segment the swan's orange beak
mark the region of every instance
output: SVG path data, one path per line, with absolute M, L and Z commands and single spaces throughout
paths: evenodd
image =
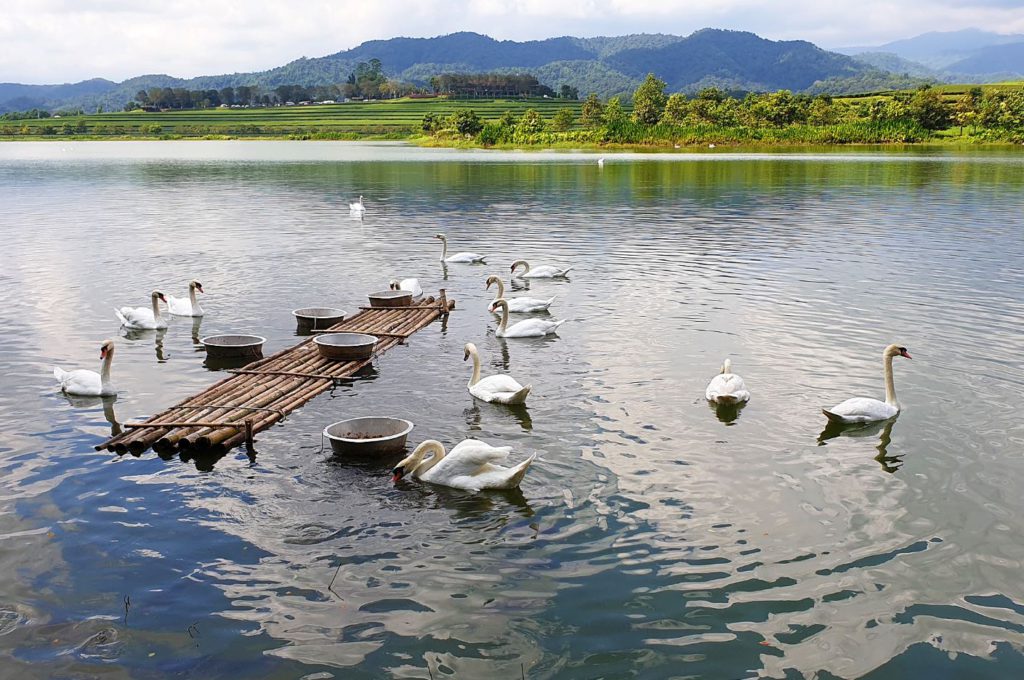
M 205 293 L 201 285 L 197 285 L 196 288 L 200 293 Z
M 908 359 L 912 359 L 911 355 L 909 353 L 906 349 L 901 349 L 900 352 L 900 356 L 901 356 Z
M 392 483 L 398 483 L 403 477 L 404 473 L 404 469 L 401 467 L 397 467 L 393 469 Z
M 100 355 L 101 360 L 104 360 L 106 357 L 107 351 L 105 348 L 101 348 L 101 357 Z

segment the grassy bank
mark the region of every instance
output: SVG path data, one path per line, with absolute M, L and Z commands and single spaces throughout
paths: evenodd
M 620 119 L 587 126 L 580 124 L 582 102 L 553 99 L 510 99 L 454 100 L 439 98 L 237 109 L 229 108 L 151 112 L 116 112 L 0 122 L 0 140 L 261 139 L 336 140 L 403 140 L 427 146 L 515 148 L 683 148 L 713 145 L 747 147 L 797 145 L 956 143 L 1000 143 L 1024 141 L 1024 133 L 953 127 L 943 130 L 928 130 L 910 120 L 870 120 L 851 116 L 825 124 L 792 123 L 781 125 L 720 124 L 687 122 L 647 125 L 630 120 L 631 107 L 622 107 Z M 483 129 L 470 135 L 442 126 L 431 134 L 423 131 L 424 116 L 451 120 L 459 112 L 474 111 Z M 892 93 L 837 99 L 835 106 L 850 113 L 862 105 L 894 97 Z M 974 86 L 938 86 L 943 98 L 956 98 Z M 535 111 L 537 124 L 527 128 L 517 123 L 530 110 Z M 559 114 L 570 119 L 571 124 L 560 126 L 556 118 Z M 1018 82 L 983 87 L 1021 87 Z

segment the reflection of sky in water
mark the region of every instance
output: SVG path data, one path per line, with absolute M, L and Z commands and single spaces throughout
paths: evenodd
M 602 171 L 583 156 L 411 151 L 384 145 L 132 144 L 0 146 L 0 227 L 6 243 L 0 290 L 5 375 L 0 435 L 0 608 L 21 623 L 0 639 L 0 650 L 58 673 L 87 672 L 100 658 L 116 658 L 128 669 L 202 669 L 228 662 L 237 673 L 299 675 L 323 665 L 349 677 L 422 677 L 426 658 L 435 673 L 541 677 L 680 672 L 719 677 L 824 670 L 843 677 L 955 666 L 974 675 L 1020 671 L 1022 525 L 1016 511 L 1024 481 L 1016 456 L 1023 436 L 1010 408 L 1021 388 L 1021 162 L 990 151 L 967 163 L 930 150 L 922 160 L 816 159 L 657 161 L 612 156 Z M 265 334 L 268 354 L 295 342 L 292 308 L 319 304 L 354 310 L 391 277 L 416 276 L 429 293 L 444 284 L 459 304 L 444 330 L 438 323 L 381 358 L 373 372 L 312 402 L 260 437 L 255 465 L 238 450 L 219 462 L 109 456 L 91 451 L 113 426 L 153 412 L 213 381 L 194 338 L 231 331 Z M 385 468 L 342 465 L 320 452 L 319 432 L 328 421 L 374 412 L 415 421 L 412 439 L 479 437 L 541 454 L 518 495 L 473 495 L 410 484 L 392 487 Z M 71 404 L 52 390 L 49 365 L 96 368 L 101 339 L 118 336 L 113 306 L 142 303 L 153 286 L 180 296 L 193 276 L 204 282 L 205 320 L 174 318 L 168 331 L 121 337 L 112 373 L 122 392 L 115 403 Z M 531 280 L 518 294 L 557 296 L 552 317 L 572 319 L 553 340 L 495 339 L 483 279 L 518 259 L 576 266 L 569 282 Z M 882 397 L 880 349 L 893 340 L 907 345 L 916 359 L 896 362 L 896 387 L 906 410 L 892 427 L 823 437 L 820 408 L 854 395 Z M 480 346 L 484 373 L 506 371 L 535 387 L 526 413 L 473 402 L 465 393 L 467 339 Z M 702 400 L 704 387 L 728 355 L 754 398 L 728 426 Z M 440 265 L 436 232 L 447 232 L 451 248 L 492 254 L 490 266 Z M 349 217 L 346 202 L 362 192 L 368 209 L 363 221 Z M 133 602 L 124 626 L 124 595 Z

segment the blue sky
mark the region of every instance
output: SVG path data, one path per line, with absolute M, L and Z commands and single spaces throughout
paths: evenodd
M 772 39 L 806 39 L 824 47 L 877 44 L 930 31 L 976 27 L 1002 33 L 1024 33 L 1024 0 L 801 0 L 774 2 L 763 0 L 134 0 L 5 0 L 0 15 L 0 82 L 53 83 L 100 77 L 116 80 L 147 73 L 163 73 L 183 77 L 272 68 L 302 56 L 315 57 L 350 48 L 366 40 L 403 36 L 425 37 L 469 29 L 501 39 L 537 39 L 561 35 L 593 36 L 643 32 L 663 32 L 685 35 L 704 27 L 748 30 Z

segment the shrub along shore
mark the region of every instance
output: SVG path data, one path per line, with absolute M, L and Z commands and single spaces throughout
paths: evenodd
M 749 146 L 942 143 L 1024 143 L 1024 82 L 981 86 L 925 86 L 916 90 L 846 97 L 800 95 L 785 91 L 734 96 L 716 88 L 707 88 L 692 96 L 664 93 L 665 83 L 650 75 L 627 104 L 616 97 L 604 102 L 592 94 L 583 101 L 560 99 L 408 99 L 316 105 L 99 113 L 30 111 L 0 115 L 0 140 L 70 139 L 248 139 L 405 140 L 428 146 L 519 148 L 681 148 L 712 144 Z

